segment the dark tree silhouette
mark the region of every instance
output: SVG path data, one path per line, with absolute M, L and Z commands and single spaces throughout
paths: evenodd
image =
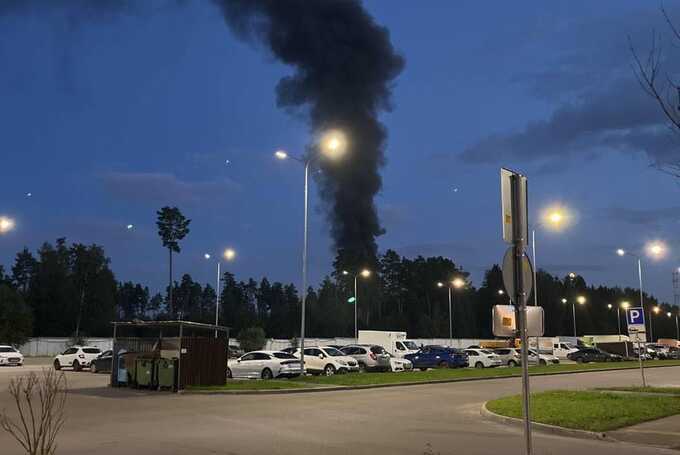
M 177 207 L 168 207 L 166 206 L 157 211 L 157 221 L 158 233 L 162 241 L 163 246 L 168 249 L 169 255 L 169 275 L 168 298 L 168 311 L 170 315 L 174 314 L 173 298 L 172 257 L 173 252 L 178 253 L 182 250 L 179 245 L 179 241 L 183 239 L 190 232 L 188 227 L 191 221 L 184 216 Z

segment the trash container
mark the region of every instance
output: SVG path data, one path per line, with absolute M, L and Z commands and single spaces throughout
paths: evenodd
M 174 389 L 175 385 L 175 374 L 176 370 L 175 365 L 175 361 L 172 359 L 160 358 L 156 360 L 156 375 L 157 383 L 159 388 L 165 388 Z
M 138 358 L 136 361 L 136 382 L 137 386 L 151 388 L 154 384 L 154 364 L 152 359 L 146 359 Z

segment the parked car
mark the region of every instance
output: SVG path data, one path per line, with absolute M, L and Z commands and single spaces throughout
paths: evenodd
M 499 357 L 504 365 L 506 365 L 509 367 L 515 367 L 521 364 L 521 355 L 519 350 L 514 348 L 499 348 L 493 350 Z
M 100 354 L 94 359 L 90 362 L 90 372 L 95 373 L 103 373 L 111 371 L 112 363 L 112 350 L 106 350 Z
M 55 370 L 59 370 L 64 367 L 72 367 L 74 371 L 79 371 L 83 368 L 89 367 L 92 361 L 98 357 L 102 352 L 99 348 L 91 346 L 75 346 L 65 350 L 62 354 L 57 355 L 54 359 L 53 364 Z
M 468 356 L 468 366 L 476 368 L 491 368 L 503 365 L 503 363 L 500 357 L 492 351 L 487 349 L 468 349 L 464 351 Z
M 565 342 L 553 343 L 553 355 L 557 356 L 560 359 L 566 359 L 569 354 L 577 351 L 578 349 L 569 343 Z
M 650 343 L 646 345 L 647 351 L 652 357 L 652 358 L 656 358 L 660 360 L 664 360 L 669 359 L 670 351 L 669 347 L 667 346 L 654 343 Z
M 424 371 L 430 368 L 456 368 L 468 366 L 468 355 L 460 350 L 453 348 L 436 345 L 423 346 L 417 353 L 405 355 L 405 358 L 413 363 L 413 368 L 417 368 Z
M 334 348 L 327 346 L 313 346 L 304 348 L 305 358 L 305 371 L 314 375 L 322 374 L 330 376 L 336 373 L 345 373 L 359 371 L 359 364 L 355 359 Z M 296 358 L 300 358 L 300 353 L 298 348 L 293 354 Z
M 582 347 L 576 352 L 571 353 L 567 356 L 569 360 L 575 361 L 578 363 L 599 362 L 622 361 L 622 356 L 605 352 L 597 348 L 587 347 Z
M 671 347 L 669 350 L 668 358 L 671 359 L 676 360 L 680 360 L 680 348 L 675 347 Z
M 11 346 L 7 345 L 0 345 L 0 366 L 22 366 L 24 361 L 24 357 L 18 350 Z
M 392 372 L 413 371 L 413 363 L 409 360 L 405 358 L 401 357 L 397 357 L 390 354 L 390 369 Z
M 537 364 L 543 366 L 550 364 L 559 364 L 560 362 L 559 358 L 555 355 L 543 353 L 538 353 L 538 355 L 534 349 L 529 349 L 528 354 L 529 364 Z
M 376 345 L 357 345 L 344 346 L 341 350 L 342 353 L 353 358 L 357 361 L 360 370 L 369 371 L 390 371 L 391 366 L 390 361 L 390 357 L 383 347 Z
M 270 379 L 286 377 L 289 378 L 299 376 L 302 372 L 300 360 L 291 354 L 279 351 L 254 351 L 245 354 L 237 359 L 228 359 L 227 364 L 227 378 Z

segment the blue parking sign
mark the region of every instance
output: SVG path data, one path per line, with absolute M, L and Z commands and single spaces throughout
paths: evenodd
M 628 325 L 645 325 L 644 312 L 643 308 L 636 307 L 638 308 L 632 308 L 628 309 L 627 315 L 627 319 Z

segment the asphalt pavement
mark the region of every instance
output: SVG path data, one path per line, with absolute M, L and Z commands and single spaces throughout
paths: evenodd
M 269 454 L 436 454 L 524 454 L 521 430 L 483 419 L 480 415 L 480 406 L 487 400 L 520 392 L 520 381 L 516 378 L 380 389 L 282 395 L 182 395 L 107 388 L 108 376 L 83 372 L 66 372 L 70 390 L 67 423 L 59 437 L 58 455 L 141 453 L 146 455 Z M 608 454 L 612 455 L 678 453 L 673 451 L 635 444 L 576 439 L 535 433 L 535 453 L 539 455 Z M 580 389 L 597 387 L 635 385 L 640 380 L 637 369 L 537 377 L 531 379 L 533 391 L 552 389 Z M 647 377 L 650 384 L 658 386 L 680 386 L 680 367 L 648 369 Z M 0 408 L 12 409 L 7 386 L 10 377 L 34 369 L 40 370 L 40 364 L 18 368 L 0 368 Z M 18 455 L 22 453 L 8 435 L 0 432 L 0 445 L 3 455 Z

